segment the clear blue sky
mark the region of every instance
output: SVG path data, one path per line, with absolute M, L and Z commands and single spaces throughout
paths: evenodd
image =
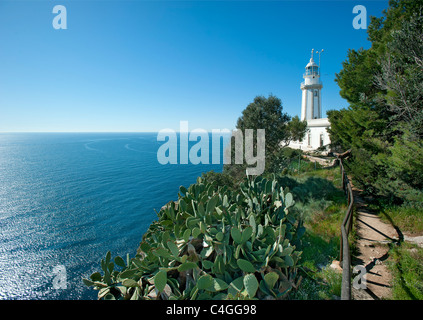
M 38 131 L 91 132 L 157 131 L 166 128 L 179 129 L 179 120 L 189 120 L 189 129 L 233 129 L 243 109 L 258 95 L 274 94 L 282 100 L 284 110 L 292 116 L 300 114 L 302 76 L 312 48 L 325 50 L 322 56 L 323 111 L 346 107 L 347 103 L 339 95 L 339 88 L 334 81 L 336 73 L 340 71 L 348 49 L 368 48 L 367 31 L 353 29 L 353 7 L 358 4 L 366 6 L 368 15 L 379 16 L 388 5 L 388 1 L 153 1 L 84 1 L 72 0 L 40 1 L 0 0 L 0 132 L 34 132 Z M 52 25 L 54 15 L 51 10 L 59 3 L 67 8 L 67 30 L 55 30 Z

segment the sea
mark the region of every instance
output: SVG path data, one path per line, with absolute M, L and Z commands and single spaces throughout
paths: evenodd
M 220 173 L 223 168 L 223 158 L 218 164 L 160 164 L 157 156 L 159 148 L 166 142 L 157 140 L 157 133 L 0 133 L 0 300 L 88 300 L 97 299 L 97 291 L 82 284 L 82 278 L 88 278 L 94 272 L 101 270 L 100 262 L 109 250 L 113 256 L 134 256 L 144 233 L 157 217 L 156 211 L 171 200 L 177 200 L 179 187 L 192 185 L 202 173 L 212 170 Z M 211 163 L 212 139 L 210 134 L 209 139 L 210 146 L 209 150 Z M 222 138 L 220 151 L 224 148 L 226 138 Z M 190 141 L 189 148 L 198 142 Z M 178 134 L 178 147 L 180 142 Z

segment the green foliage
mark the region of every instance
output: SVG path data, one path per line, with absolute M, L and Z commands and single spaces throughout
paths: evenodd
M 377 86 L 382 92 L 377 96 L 392 115 L 390 118 L 391 125 L 401 133 L 409 132 L 409 138 L 423 138 L 423 108 L 422 110 L 423 97 L 423 3 L 420 3 L 419 11 L 415 12 L 407 19 L 402 21 L 398 28 L 390 33 L 390 41 L 386 43 L 385 53 L 379 59 L 379 63 L 381 67 L 381 71 L 375 78 Z
M 300 288 L 290 294 L 290 299 L 307 300 L 333 299 L 340 296 L 342 274 L 329 267 L 333 260 L 339 260 L 340 229 L 347 207 L 347 201 L 344 192 L 340 187 L 341 181 L 339 166 L 306 172 L 302 172 L 300 175 L 284 176 L 279 177 L 279 183 L 289 188 L 296 201 L 290 212 L 303 221 L 307 231 L 302 238 L 302 263 L 299 271 L 303 277 Z
M 262 96 L 255 97 L 253 102 L 248 105 L 243 111 L 241 116 L 238 118 L 236 128 L 242 132 L 249 128 L 254 130 L 261 129 L 265 129 L 265 173 L 270 173 L 277 172 L 284 157 L 281 151 L 288 145 L 290 141 L 297 140 L 302 140 L 305 134 L 307 126 L 306 121 L 302 121 L 296 116 L 292 118 L 286 113 L 283 113 L 282 103 L 280 99 L 272 95 L 267 98 Z M 229 164 L 224 166 L 224 173 L 236 179 L 236 181 L 242 180 L 245 176 L 246 164 Z M 235 144 L 233 140 L 231 144 L 232 150 L 230 151 L 234 154 Z
M 390 223 L 403 232 L 412 235 L 417 235 L 423 233 L 423 200 L 420 206 L 415 206 L 417 205 L 410 206 L 406 204 L 400 205 L 402 206 L 396 205 L 384 204 L 379 201 L 378 202 L 374 201 L 370 206 L 371 210 L 381 213 L 380 217 L 388 223 Z
M 371 50 L 367 50 L 361 49 L 357 51 L 353 49 L 349 49 L 347 56 L 347 60 L 342 63 L 343 68 L 336 76 L 336 81 L 341 89 L 340 94 L 342 97 L 352 104 L 356 104 L 365 102 L 365 98 L 373 97 L 377 90 L 373 82 L 373 75 L 378 72 L 380 68 L 376 62 L 376 57 Z
M 214 183 L 217 187 L 221 187 L 225 186 L 229 189 L 231 190 L 235 190 L 239 185 L 240 181 L 242 181 L 243 177 L 238 179 L 236 179 L 232 176 L 226 172 L 216 172 L 212 170 L 211 171 L 205 172 L 201 176 L 203 180 L 207 181 L 209 183 Z
M 392 283 L 392 298 L 395 300 L 423 300 L 423 249 L 409 244 L 403 243 L 401 246 L 393 247 L 390 252 L 392 259 L 390 260 L 388 265 L 390 270 L 394 275 Z
M 341 296 L 342 282 L 342 272 L 336 271 L 329 267 L 326 267 L 318 272 L 314 272 L 312 277 L 308 277 L 303 279 L 302 284 L 299 290 L 294 293 L 293 298 L 296 300 L 330 300 L 337 299 Z
M 290 141 L 302 141 L 305 135 L 305 133 L 307 129 L 307 121 L 301 121 L 298 116 L 294 116 L 291 120 L 287 125 L 287 135 L 283 141 L 285 142 L 285 145 L 288 145 Z
M 305 164 L 310 162 L 304 160 L 302 156 L 303 152 L 298 149 L 294 149 L 287 147 L 283 147 L 276 151 L 272 156 L 270 161 L 266 160 L 268 162 L 267 169 L 267 173 L 273 173 L 277 174 L 283 172 L 281 173 L 286 174 L 291 173 L 298 170 L 298 162 L 301 157 L 300 171 L 301 170 L 305 169 Z
M 284 192 L 275 179 L 266 179 L 258 177 L 253 180 L 245 180 L 239 187 L 239 192 L 233 192 L 225 186 L 219 187 L 200 178 L 188 188 L 181 186 L 177 202 L 170 202 L 158 212 L 158 220 L 152 223 L 143 238 L 136 256 L 125 263 L 122 258 L 116 257 L 113 264 L 110 251 L 101 262 L 102 273 L 96 272 L 88 279 L 83 280 L 84 284 L 99 290 L 98 297 L 105 299 L 282 299 L 294 288 L 298 285 L 297 269 L 301 255 L 299 248 L 304 227 L 287 209 L 295 204 L 292 195 Z M 115 270 L 115 264 L 122 269 Z
M 283 109 L 282 104 L 280 99 L 272 95 L 267 98 L 260 96 L 255 97 L 253 102 L 248 105 L 242 112 L 242 116 L 238 118 L 236 128 L 243 131 L 246 129 L 265 129 L 266 131 L 265 135 L 266 141 L 266 154 L 267 156 L 279 149 L 280 142 L 284 140 L 287 135 L 289 135 L 288 130 L 288 123 L 291 117 L 287 114 L 282 112 Z
M 422 154 L 423 140 L 423 56 L 423 1 L 412 1 L 396 0 L 390 2 L 389 8 L 385 10 L 381 18 L 372 18 L 368 31 L 372 46 L 366 50 L 349 50 L 347 59 L 343 64 L 343 69 L 336 75 L 336 80 L 341 89 L 340 93 L 350 104 L 348 109 L 328 111 L 328 117 L 331 123 L 330 133 L 332 144 L 343 150 L 352 149 L 352 157 L 347 163 L 348 171 L 353 177 L 355 185 L 372 194 L 388 198 L 393 203 L 407 203 L 417 205 L 423 200 L 423 158 Z

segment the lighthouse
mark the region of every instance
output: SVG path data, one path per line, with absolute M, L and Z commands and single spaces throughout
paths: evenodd
M 305 72 L 303 76 L 304 81 L 302 82 L 300 87 L 302 92 L 301 109 L 301 121 L 307 121 L 307 130 L 305 135 L 301 141 L 292 141 L 289 145 L 291 148 L 298 149 L 305 151 L 313 151 L 317 149 L 321 150 L 323 153 L 327 153 L 330 148 L 330 137 L 327 129 L 331 127 L 328 118 L 322 118 L 322 95 L 321 93 L 323 86 L 320 76 L 320 56 L 323 50 L 319 52 L 312 49 L 311 53 L 311 57 L 305 68 Z M 314 59 L 314 53 L 318 54 L 318 65 Z
M 312 49 L 311 54 L 310 60 L 305 69 L 305 72 L 303 76 L 304 80 L 301 84 L 302 96 L 301 118 L 302 122 L 304 120 L 318 119 L 322 118 L 321 94 L 321 90 L 323 86 L 320 77 L 320 60 L 318 66 L 314 60 L 314 49 Z M 323 50 L 319 54 L 319 58 L 320 54 Z

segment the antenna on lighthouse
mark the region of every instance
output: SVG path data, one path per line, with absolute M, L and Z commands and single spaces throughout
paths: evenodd
M 319 66 L 318 64 L 319 68 L 319 76 L 320 74 L 320 64 L 321 60 L 320 57 L 322 52 L 323 54 L 324 50 L 323 48 L 320 52 L 317 51 L 315 52 L 319 54 Z

